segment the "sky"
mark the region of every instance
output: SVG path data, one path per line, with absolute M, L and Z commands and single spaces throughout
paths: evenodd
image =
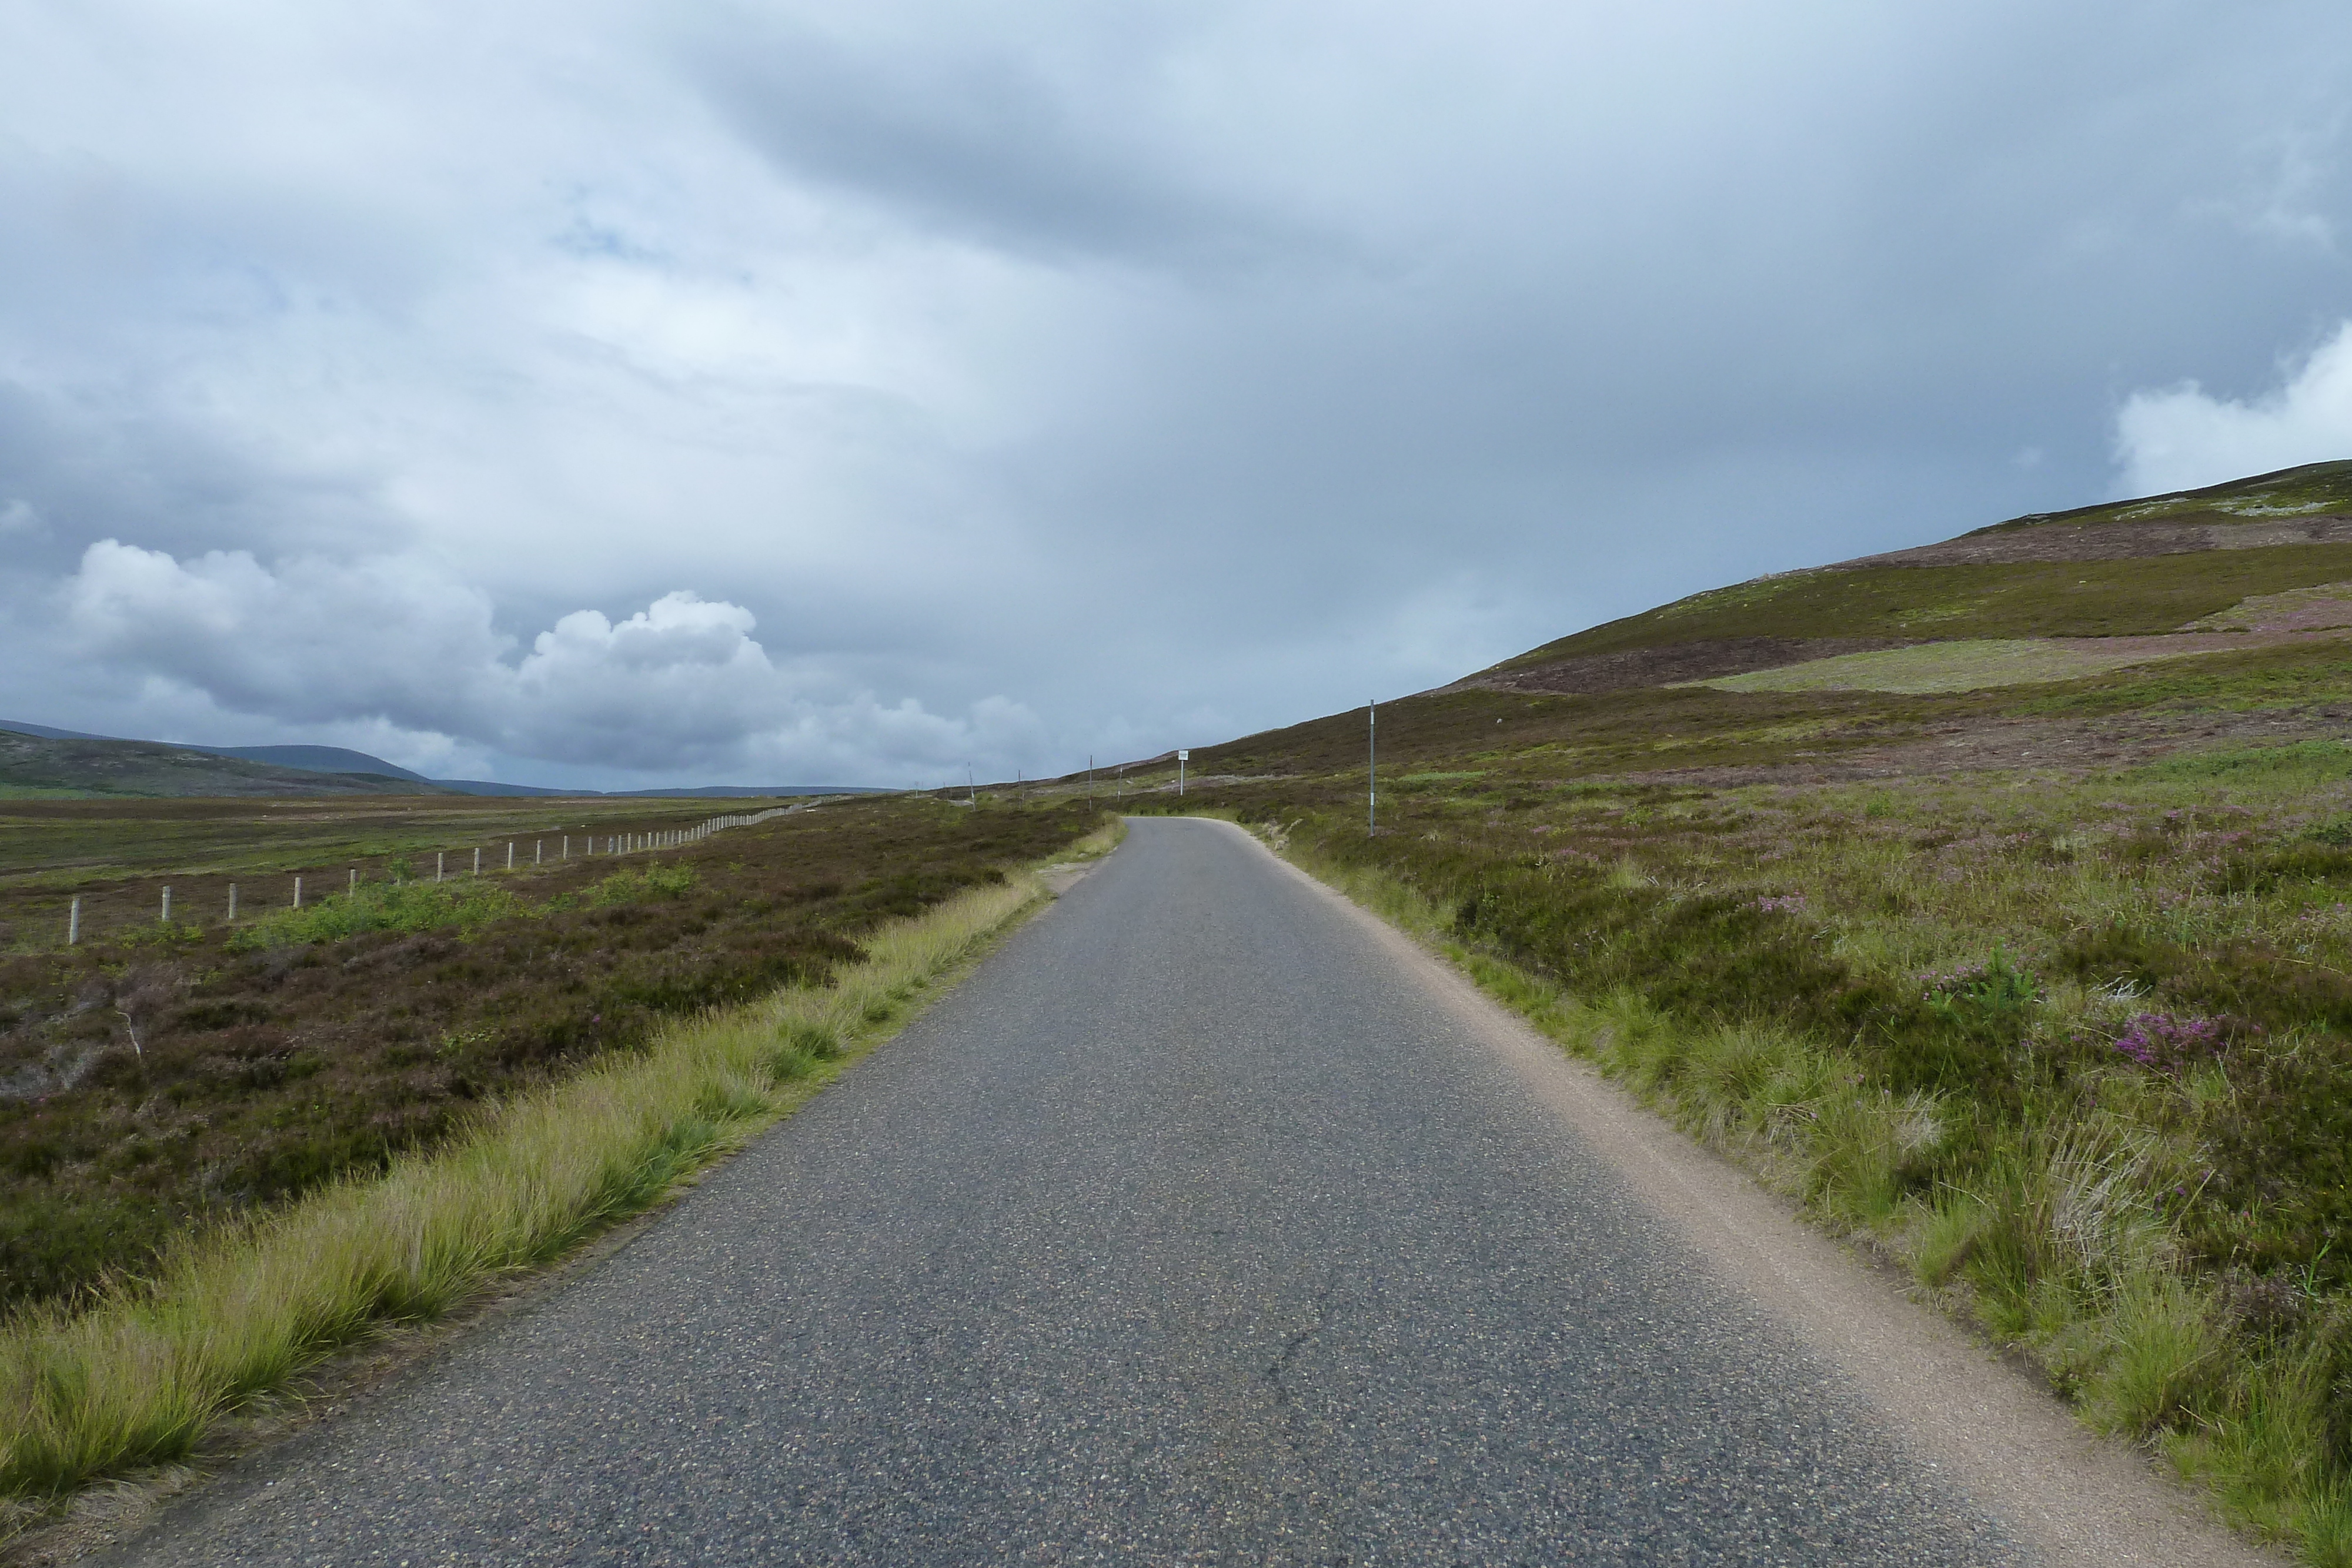
M 1217 740 L 1441 684 L 1532 645 L 1712 585 L 1947 537 L 1998 519 L 2352 454 L 2352 7 L 2322 3 L 729 3 L 16 0 L 0 11 L 0 716 L 171 741 L 349 745 L 430 774 L 608 789 L 697 782 L 914 784 L 1047 775 Z

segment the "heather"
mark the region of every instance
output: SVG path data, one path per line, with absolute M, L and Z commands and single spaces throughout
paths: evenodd
M 868 933 L 1003 876 L 1087 831 L 1098 819 L 1084 806 L 958 809 L 918 800 L 834 802 L 656 853 L 576 857 L 534 865 L 525 839 L 516 871 L 434 879 L 431 855 L 388 853 L 365 865 L 362 880 L 312 878 L 313 896 L 225 924 L 225 899 L 183 897 L 177 907 L 208 920 L 112 924 L 84 943 L 0 957 L 0 1306 L 60 1299 L 152 1270 L 178 1239 L 268 1210 L 449 1138 L 486 1108 L 612 1057 L 640 1052 L 672 1020 L 825 980 L 861 957 Z M 114 879 L 117 899 L 157 907 L 160 884 L 205 885 L 167 867 Z

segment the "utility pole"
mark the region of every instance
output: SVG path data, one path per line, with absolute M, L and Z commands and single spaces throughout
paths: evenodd
M 1091 754 L 1087 756 L 1087 782 L 1088 799 L 1090 802 L 1095 800 L 1094 772 L 1094 766 Z
M 1377 796 L 1376 775 L 1377 756 L 1376 740 L 1376 701 L 1368 698 L 1368 838 L 1376 832 L 1376 809 Z

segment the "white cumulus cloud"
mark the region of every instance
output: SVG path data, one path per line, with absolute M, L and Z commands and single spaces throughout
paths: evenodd
M 2197 487 L 2307 463 L 2352 457 L 2352 319 L 2300 365 L 2284 373 L 2281 386 L 2247 402 L 2210 395 L 2193 381 L 2166 391 L 2140 391 L 2129 397 L 2117 415 L 2116 442 L 2124 494 L 2147 495 Z
M 437 742 L 520 760 L 764 782 L 913 780 L 977 759 L 994 766 L 1023 756 L 1043 737 L 1034 713 L 998 695 L 975 702 L 961 718 L 931 712 L 911 697 L 890 703 L 819 669 L 781 668 L 753 634 L 757 619 L 745 607 L 675 590 L 618 622 L 592 608 L 563 614 L 529 643 L 499 629 L 488 594 L 417 560 L 394 557 L 341 562 L 311 556 L 267 564 L 247 550 L 213 551 L 188 559 L 107 538 L 90 546 L 60 592 L 65 631 L 83 661 L 200 700 L 205 710 L 322 726 L 377 726 L 429 749 Z

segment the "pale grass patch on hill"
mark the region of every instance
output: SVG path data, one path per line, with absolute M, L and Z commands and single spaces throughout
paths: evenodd
M 1921 695 L 2079 679 L 2150 662 L 2237 650 L 2254 645 L 2242 637 L 2192 633 L 2173 636 L 2073 639 L 1984 639 L 1958 640 L 1832 657 L 1687 685 L 1735 692 L 1873 691 Z
M 2190 622 L 2188 631 L 2294 632 L 2352 627 L 2352 583 L 2330 583 L 2248 598 L 2231 608 Z

